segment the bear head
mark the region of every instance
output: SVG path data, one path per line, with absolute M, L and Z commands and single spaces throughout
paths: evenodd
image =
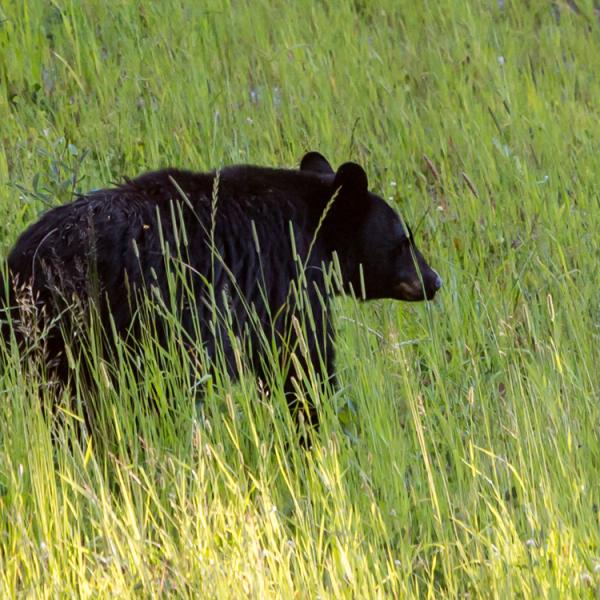
M 363 299 L 388 298 L 409 301 L 431 300 L 442 285 L 442 280 L 436 271 L 432 269 L 416 246 L 410 229 L 393 209 L 379 196 L 369 191 L 367 175 L 360 165 L 350 162 L 342 164 L 336 173 L 322 155 L 316 152 L 309 152 L 301 161 L 300 169 L 320 175 L 329 187 L 329 194 L 322 208 L 325 212 L 319 234 L 331 253 L 337 254 L 343 280 L 344 291 L 353 292 Z

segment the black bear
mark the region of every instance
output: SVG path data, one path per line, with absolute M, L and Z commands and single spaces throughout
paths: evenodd
M 48 331 L 46 351 L 60 381 L 70 379 L 65 349 L 69 306 L 96 307 L 107 332 L 108 347 L 115 333 L 122 338 L 135 339 L 141 298 L 154 299 L 175 312 L 187 342 L 202 348 L 210 363 L 219 353 L 233 378 L 239 375 L 231 339 L 244 339 L 248 363 L 256 375 L 268 383 L 271 358 L 266 358 L 265 344 L 277 347 L 286 377 L 285 389 L 291 408 L 316 426 L 318 417 L 309 401 L 296 406 L 301 371 L 310 366 L 321 383 L 334 383 L 333 331 L 328 310 L 332 273 L 337 273 L 337 291 L 352 292 L 362 299 L 387 298 L 414 301 L 433 298 L 442 281 L 415 246 L 410 230 L 383 199 L 369 191 L 364 168 L 348 161 L 335 172 L 326 159 L 315 151 L 305 155 L 298 171 L 241 165 L 202 174 L 173 169 L 147 173 L 114 188 L 95 191 L 48 211 L 22 234 L 8 258 L 8 282 L 0 288 L 5 306 L 3 332 L 5 339 L 12 330 L 18 339 L 23 312 L 18 296 L 26 289 Z M 176 269 L 180 276 L 175 293 L 169 287 L 169 272 Z M 160 338 L 161 318 L 158 310 L 154 320 Z M 70 339 L 70 352 L 77 351 Z

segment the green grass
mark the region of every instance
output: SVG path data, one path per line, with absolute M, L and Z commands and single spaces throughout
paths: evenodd
M 293 167 L 306 150 L 318 149 L 336 165 L 352 158 L 366 167 L 372 188 L 391 200 L 413 226 L 423 218 L 417 241 L 446 283 L 433 304 L 336 302 L 341 393 L 322 402 L 323 428 L 311 453 L 296 449 L 282 398 L 262 402 L 251 378 L 235 385 L 225 380 L 208 390 L 204 419 L 198 419 L 176 347 L 166 359 L 148 342 L 141 390 L 131 383 L 132 368 L 121 368 L 119 388 L 103 386 L 103 436 L 79 436 L 77 411 L 59 413 L 60 427 L 42 413 L 46 386 L 13 354 L 0 370 L 0 596 L 285 598 L 456 597 L 600 597 L 600 387 L 599 197 L 600 181 L 600 24 L 592 0 L 544 2 L 474 2 L 436 1 L 240 2 L 0 0 L 0 256 L 4 257 L 18 235 L 47 205 L 68 201 L 72 190 L 89 190 L 148 169 L 172 165 L 202 170 L 236 162 Z M 165 406 L 158 411 L 146 410 L 142 401 L 149 389 Z

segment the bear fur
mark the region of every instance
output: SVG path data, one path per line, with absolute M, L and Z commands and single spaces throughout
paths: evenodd
M 270 359 L 263 349 L 273 341 L 280 353 L 282 370 L 286 371 L 285 389 L 292 411 L 298 412 L 296 395 L 302 369 L 313 369 L 321 384 L 335 383 L 333 334 L 328 308 L 332 287 L 328 282 L 335 262 L 340 276 L 337 291 L 352 292 L 362 299 L 387 298 L 406 300 L 432 299 L 442 282 L 415 247 L 410 231 L 383 198 L 369 192 L 366 172 L 356 163 L 345 163 L 335 172 L 322 155 L 312 151 L 304 157 L 297 171 L 240 165 L 205 173 L 171 169 L 147 173 L 113 188 L 95 191 L 47 212 L 21 235 L 7 259 L 8 281 L 4 312 L 3 333 L 6 339 L 12 330 L 21 344 L 19 322 L 24 317 L 19 306 L 19 290 L 28 289 L 48 332 L 46 350 L 57 378 L 66 383 L 70 375 L 65 349 L 70 307 L 95 307 L 105 328 L 108 347 L 114 334 L 129 341 L 139 336 L 139 308 L 142 299 L 158 302 L 175 312 L 187 344 L 200 343 L 213 367 L 219 352 L 231 377 L 239 376 L 230 335 L 244 340 L 248 363 L 256 375 L 267 383 L 270 379 Z M 317 425 L 317 414 L 310 402 L 301 412 L 310 423 Z M 159 337 L 167 335 L 158 310 L 153 319 Z M 175 293 L 169 286 L 169 270 L 179 273 Z

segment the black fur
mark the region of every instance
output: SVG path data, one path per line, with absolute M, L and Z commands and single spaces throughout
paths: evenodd
M 94 192 L 47 212 L 21 235 L 8 258 L 10 315 L 17 326 L 22 314 L 17 307 L 19 287 L 28 284 L 47 323 L 75 300 L 80 305 L 97 307 L 103 324 L 112 319 L 118 336 L 135 339 L 140 296 L 155 286 L 163 300 L 177 314 L 188 341 L 194 341 L 194 316 L 200 325 L 200 334 L 208 356 L 214 360 L 218 346 L 222 346 L 226 366 L 232 376 L 238 375 L 232 347 L 221 322 L 215 322 L 215 312 L 232 314 L 235 336 L 247 339 L 248 359 L 256 374 L 268 382 L 270 377 L 261 339 L 275 339 L 288 374 L 285 386 L 293 404 L 296 369 L 312 366 L 322 382 L 334 382 L 333 332 L 328 310 L 327 268 L 337 254 L 345 291 L 352 290 L 366 299 L 387 297 L 410 300 L 431 299 L 442 282 L 419 254 L 397 215 L 381 198 L 368 192 L 365 170 L 353 163 L 346 163 L 335 172 L 320 154 L 313 152 L 305 156 L 298 171 L 233 165 L 218 172 L 200 173 L 171 169 L 145 174 L 114 188 Z M 65 382 L 70 375 L 64 351 L 64 328 L 53 327 L 47 346 L 58 377 Z M 173 304 L 167 283 L 167 269 L 177 269 L 191 290 L 193 302 L 189 302 L 180 284 Z M 304 280 L 308 309 L 301 307 L 293 290 L 299 283 L 300 264 L 306 265 Z M 295 318 L 306 333 L 305 345 L 298 343 Z M 310 406 L 305 415 L 312 424 L 317 424 L 316 412 Z M 160 334 L 162 323 L 157 311 L 156 324 Z M 209 281 L 216 299 L 211 301 Z M 256 318 L 249 318 L 248 306 Z

